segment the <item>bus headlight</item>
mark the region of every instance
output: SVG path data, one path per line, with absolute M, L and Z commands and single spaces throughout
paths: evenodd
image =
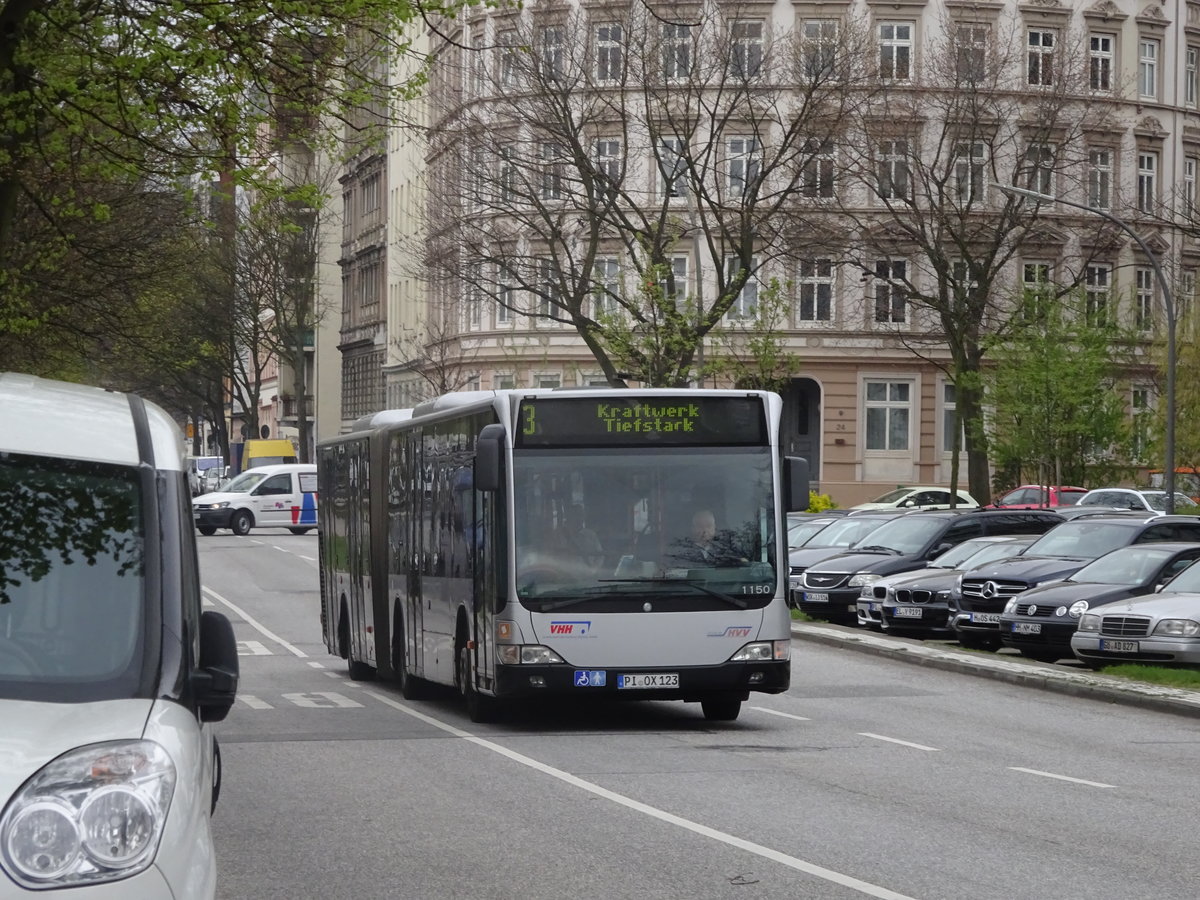
M 730 661 L 781 661 L 790 659 L 791 640 L 778 640 L 780 641 L 756 642 L 744 645 L 740 650 L 730 657 Z
M 176 769 L 165 750 L 157 743 L 141 740 L 92 745 L 71 751 L 46 765 L 13 797 L 0 821 L 0 852 L 5 870 L 21 885 L 29 888 L 66 887 L 124 879 L 147 868 L 153 861 L 161 837 L 176 782 Z
M 529 664 L 545 664 L 564 663 L 563 658 L 549 648 L 542 645 L 500 645 L 496 647 L 498 662 L 508 665 Z

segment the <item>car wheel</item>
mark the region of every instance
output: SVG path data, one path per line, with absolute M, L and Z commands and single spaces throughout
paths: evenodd
M 306 534 L 311 528 L 305 527 L 289 527 L 289 531 L 293 534 L 300 535 Z
M 198 526 L 198 530 L 201 535 L 208 536 L 212 536 L 216 531 L 216 527 L 212 526 Z
M 732 721 L 737 719 L 743 702 L 739 699 L 717 695 L 701 700 L 701 707 L 706 721 Z
M 253 526 L 253 518 L 249 511 L 245 510 L 238 510 L 232 516 L 230 522 L 230 527 L 234 534 L 241 536 L 248 534 Z

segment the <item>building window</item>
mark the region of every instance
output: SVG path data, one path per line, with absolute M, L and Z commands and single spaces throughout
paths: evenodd
M 1154 318 L 1154 274 L 1152 268 L 1136 268 L 1135 277 L 1135 328 L 1141 332 L 1152 331 Z
M 516 84 L 518 80 L 519 53 L 516 30 L 503 30 L 497 35 L 498 67 L 497 78 L 502 86 L 511 86 Z
M 559 200 L 564 198 L 564 160 L 565 156 L 562 146 L 555 143 L 541 143 L 540 152 L 542 168 L 542 177 L 541 194 L 543 200 Z
M 1044 262 L 1030 262 L 1023 263 L 1022 275 L 1023 297 L 1022 316 L 1026 322 L 1036 322 L 1046 314 L 1046 301 L 1052 293 L 1051 272 L 1051 264 Z
M 594 144 L 594 156 L 597 186 L 598 193 L 610 193 L 615 194 L 618 190 L 621 182 L 622 166 L 621 141 L 617 139 L 606 138 L 596 140 Z
M 911 71 L 913 40 L 911 23 L 884 22 L 878 25 L 879 45 L 879 76 L 881 80 L 893 82 L 908 82 L 911 77 Z
M 467 266 L 466 277 L 467 281 L 466 288 L 467 311 L 466 322 L 468 330 L 479 330 L 482 325 L 483 293 L 483 265 L 478 261 Z
M 610 23 L 599 25 L 596 30 L 596 77 L 598 81 L 605 82 L 619 81 L 623 75 L 623 34 L 621 25 Z
M 942 448 L 944 453 L 950 453 L 954 450 L 953 441 L 957 416 L 956 397 L 956 386 L 951 383 L 942 383 Z M 964 427 L 960 428 L 959 443 L 960 448 L 965 447 L 965 423 Z
M 539 261 L 538 305 L 536 315 L 543 318 L 559 316 L 563 314 L 561 298 L 561 274 L 553 259 L 544 258 Z M 552 320 L 544 324 L 554 324 Z
M 542 389 L 555 389 L 561 386 L 561 374 L 539 374 L 535 376 L 535 387 Z
M 1105 210 L 1110 209 L 1113 171 L 1113 151 L 1106 148 L 1091 148 L 1089 152 L 1088 187 L 1088 204 L 1090 208 Z
M 832 302 L 834 282 L 834 268 L 831 259 L 800 259 L 798 267 L 798 281 L 799 291 L 797 316 L 798 322 L 830 322 L 832 318 Z
M 1085 279 L 1085 322 L 1090 326 L 1096 328 L 1105 327 L 1108 323 L 1108 302 L 1111 285 L 1111 267 L 1103 264 L 1087 265 Z
M 1089 83 L 1091 90 L 1098 92 L 1111 92 L 1112 88 L 1114 36 L 1109 34 L 1092 34 L 1089 38 Z
M 1188 46 L 1185 53 L 1184 96 L 1185 105 L 1192 108 L 1196 108 L 1200 91 L 1200 47 Z
M 501 265 L 497 271 L 497 303 L 495 316 L 497 326 L 505 326 L 511 324 L 513 312 L 516 304 L 516 280 L 512 272 L 508 267 Z
M 875 265 L 874 302 L 874 318 L 876 323 L 904 323 L 906 319 L 906 297 L 907 263 L 903 260 L 878 260 Z
M 909 163 L 907 151 L 908 145 L 907 139 L 882 141 L 879 146 L 877 192 L 880 198 L 886 200 L 907 199 L 909 195 Z
M 1041 29 L 1028 29 L 1027 81 L 1029 85 L 1040 86 L 1051 86 L 1054 82 L 1054 62 L 1056 35 L 1054 31 Z
M 757 139 L 753 137 L 734 137 L 727 140 L 727 158 L 728 186 L 730 194 L 736 196 L 745 196 L 756 183 L 760 169 L 760 152 Z
M 757 263 L 756 258 L 751 258 L 750 269 L 745 282 L 734 299 L 727 313 L 727 317 L 731 319 L 745 319 L 754 317 L 756 313 L 758 289 L 758 280 L 756 275 Z M 742 268 L 741 261 L 735 257 L 728 257 L 726 261 L 726 275 L 727 283 L 732 283 L 739 275 Z
M 499 147 L 499 198 L 502 203 L 510 203 L 517 197 L 517 169 L 514 163 L 516 156 L 516 148 L 511 144 Z
M 665 23 L 661 23 L 662 46 L 662 67 L 664 79 L 685 79 L 690 75 L 692 64 L 691 52 L 692 46 L 691 27 L 685 24 Z
M 561 80 L 564 73 L 564 27 L 559 25 L 541 28 L 541 62 L 543 79 L 548 83 Z
M 619 310 L 620 285 L 618 261 L 614 258 L 598 258 L 594 264 L 593 285 L 594 318 L 599 319 L 616 315 Z
M 1044 144 L 1035 144 L 1026 149 L 1026 161 L 1028 168 L 1027 189 L 1046 195 L 1054 195 L 1054 148 Z
M 800 188 L 802 196 L 814 199 L 828 199 L 834 196 L 835 159 L 833 141 L 827 140 L 809 139 L 805 145 L 805 155 L 800 174 Z
M 1144 387 L 1134 387 L 1131 392 L 1131 407 L 1133 422 L 1133 428 L 1131 453 L 1133 461 L 1144 461 L 1148 450 L 1149 442 L 1149 434 L 1150 414 L 1152 410 L 1152 390 Z
M 731 24 L 731 74 L 740 78 L 750 78 L 757 77 L 761 71 L 763 56 L 763 33 L 764 23 L 760 21 L 738 21 Z
M 689 261 L 687 256 L 674 256 L 671 260 L 671 268 L 670 279 L 664 289 L 664 297 L 672 302 L 675 308 L 679 309 L 686 303 L 689 286 Z
M 660 196 L 665 199 L 679 199 L 687 196 L 686 162 L 686 144 L 682 138 L 660 138 L 659 143 L 659 153 L 658 166 L 660 178 Z
M 965 142 L 957 145 L 955 163 L 955 187 L 957 199 L 960 206 L 968 206 L 983 199 L 985 167 L 985 146 L 983 142 Z
M 494 373 L 492 380 L 493 389 L 498 390 L 510 390 L 516 388 L 516 383 L 515 376 L 510 373 Z
M 958 25 L 956 35 L 956 75 L 959 82 L 965 84 L 976 84 L 985 80 L 987 51 L 989 44 L 990 28 L 980 25 Z
M 1136 201 L 1138 211 L 1145 213 L 1154 213 L 1157 208 L 1157 181 L 1158 155 L 1154 152 L 1138 152 L 1137 191 Z
M 1155 39 L 1140 39 L 1139 44 L 1138 93 L 1141 98 L 1155 99 L 1158 95 L 1158 66 L 1160 51 L 1160 42 Z
M 865 385 L 865 401 L 866 427 L 865 450 L 908 451 L 910 440 L 911 400 L 912 384 L 908 382 L 868 381 Z
M 821 82 L 833 78 L 837 57 L 838 25 L 837 20 L 807 20 L 802 23 L 800 50 L 801 56 L 800 61 L 801 77 L 808 82 Z
M 1197 207 L 1197 172 L 1198 162 L 1197 157 L 1185 157 L 1183 171 L 1182 197 L 1184 213 L 1190 218 L 1195 218 Z
M 381 204 L 381 173 L 373 173 L 362 180 L 362 213 L 364 217 L 378 210 Z

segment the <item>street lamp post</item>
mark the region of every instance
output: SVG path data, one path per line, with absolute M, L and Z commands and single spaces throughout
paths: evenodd
M 1076 202 L 1014 186 L 993 183 L 997 189 L 1010 194 L 1048 203 L 1056 203 L 1076 208 L 1101 217 L 1117 226 L 1133 239 L 1150 262 L 1162 293 L 1167 325 L 1166 398 L 1164 440 L 1164 470 L 1165 514 L 1173 514 L 1175 507 L 1175 412 L 1176 317 L 1172 292 L 1156 255 L 1139 234 L 1125 221 L 1105 211 Z

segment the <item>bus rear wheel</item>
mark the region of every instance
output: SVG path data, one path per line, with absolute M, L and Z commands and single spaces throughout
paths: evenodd
M 475 723 L 485 723 L 494 721 L 497 716 L 497 703 L 494 699 L 481 695 L 474 687 L 474 669 L 471 657 L 471 652 L 464 643 L 458 649 L 457 679 L 460 694 L 463 699 L 469 719 Z
M 705 719 L 709 721 L 732 721 L 738 718 L 742 702 L 740 698 L 717 695 L 701 700 L 701 706 Z

